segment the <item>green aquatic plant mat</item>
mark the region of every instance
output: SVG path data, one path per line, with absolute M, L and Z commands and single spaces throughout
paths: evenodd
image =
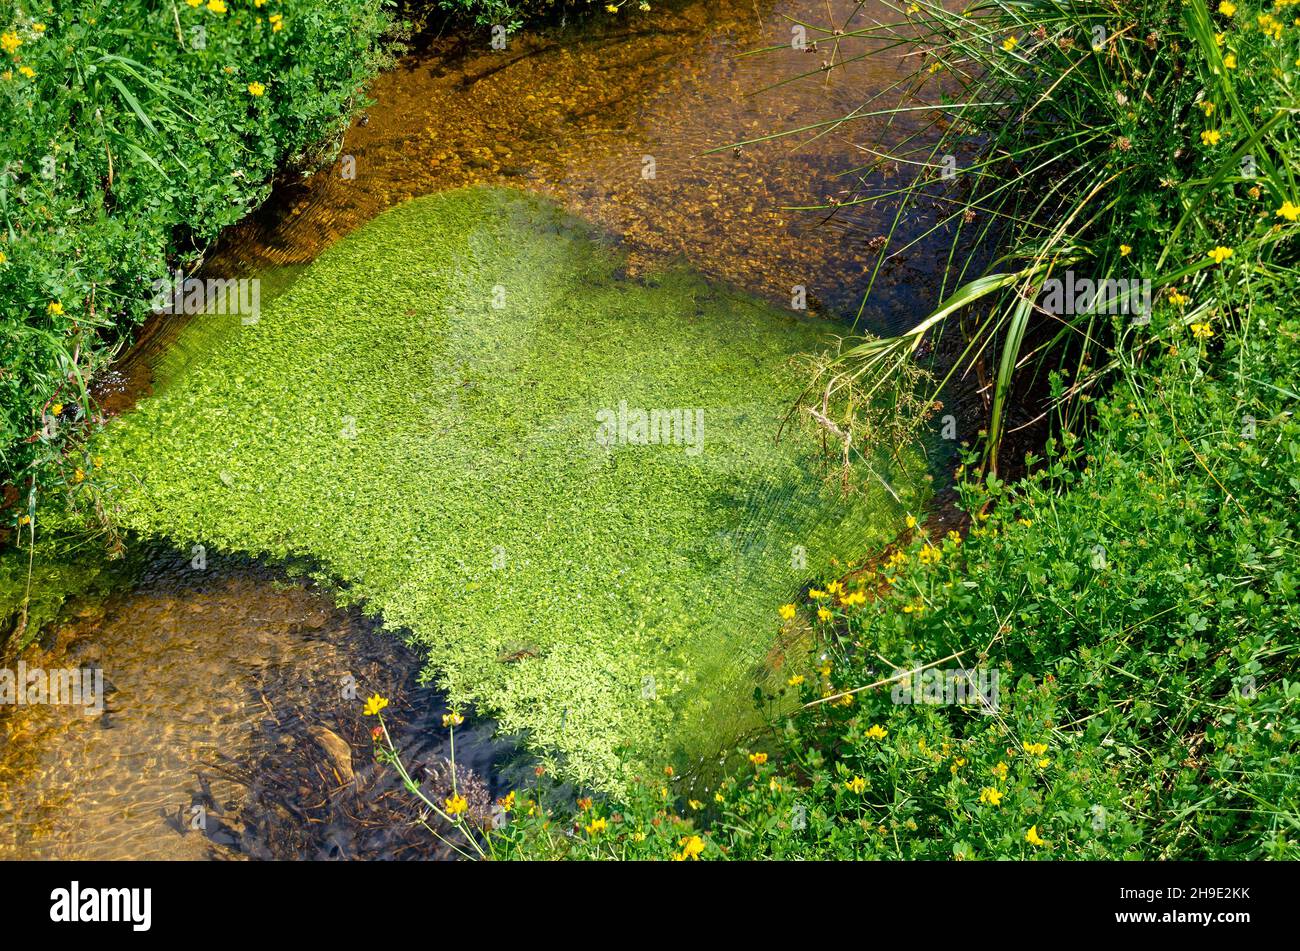
M 779 636 L 778 607 L 833 564 L 863 558 L 894 535 L 904 508 L 916 502 L 901 484 L 838 496 L 798 438 L 775 439 L 802 379 L 796 358 L 825 344 L 832 328 L 673 270 L 639 282 L 621 275 L 621 256 L 547 201 L 506 190 L 472 189 L 420 199 L 392 210 L 329 250 L 251 325 L 215 335 L 199 318 L 179 345 L 188 357 L 174 378 L 103 434 L 98 492 L 116 523 L 146 535 L 275 557 L 308 556 L 353 600 L 364 603 L 427 652 L 429 671 L 459 705 L 473 704 L 553 758 L 569 778 L 616 789 L 629 771 L 673 754 L 703 756 L 742 728 Z M 643 433 L 637 411 L 678 412 Z M 902 484 L 903 475 L 876 459 L 877 471 Z

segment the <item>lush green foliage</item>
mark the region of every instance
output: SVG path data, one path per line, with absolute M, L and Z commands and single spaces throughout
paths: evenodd
M 949 283 L 936 310 L 900 337 L 848 346 L 828 374 L 832 387 L 874 390 L 910 358 L 923 341 L 959 318 L 964 322 L 963 355 L 953 369 L 987 361 L 993 382 L 988 447 L 996 459 L 1014 379 L 1022 368 L 1073 368 L 1069 398 L 1114 370 L 1116 351 L 1142 345 L 1131 332 L 1114 329 L 1101 305 L 1061 308 L 1040 295 L 1044 283 L 1069 271 L 1081 279 L 1149 280 L 1155 297 L 1179 302 L 1184 323 L 1235 320 L 1231 306 L 1242 271 L 1222 268 L 1212 255 L 1219 246 L 1252 263 L 1252 281 L 1271 281 L 1296 252 L 1282 242 L 1294 233 L 1300 195 L 1295 178 L 1300 42 L 1295 3 L 1223 5 L 1212 13 L 1204 0 L 1149 0 L 1120 4 L 1107 0 L 987 0 L 955 12 L 930 2 L 908 4 L 904 21 L 847 33 L 882 41 L 885 56 L 906 48 L 922 64 L 901 105 L 880 108 L 897 90 L 879 90 L 852 118 L 917 111 L 919 103 L 935 105 L 933 126 L 908 135 L 861 174 L 896 161 L 923 170 L 901 190 L 890 180 L 859 200 L 895 203 L 896 223 L 919 214 L 934 223 L 906 245 L 890 246 L 890 257 L 937 232 L 953 237 Z M 966 251 L 991 243 L 1004 251 L 991 265 Z
M 734 772 L 714 790 L 659 777 L 623 803 L 593 804 L 578 824 L 605 816 L 606 831 L 566 836 L 528 793 L 508 833 L 495 844 L 499 853 L 666 858 L 681 852 L 683 838 L 700 833 L 706 857 L 1053 858 L 1296 858 L 1300 853 L 1300 554 L 1297 550 L 1300 432 L 1292 386 L 1300 374 L 1300 320 L 1258 303 L 1249 335 L 1228 340 L 1221 354 L 1172 325 L 1164 333 L 1170 352 L 1097 405 L 1095 434 L 1052 441 L 1034 476 L 1014 486 L 992 480 L 963 482 L 964 501 L 975 514 L 997 502 L 965 538 L 932 538 L 919 528 L 865 581 L 876 596 L 861 608 L 843 605 L 843 595 L 811 600 L 800 614 L 831 606 L 820 656 L 793 671 L 789 689 L 808 707 L 777 717 L 763 744 L 769 761 Z M 1001 672 L 997 715 L 982 715 L 978 705 L 898 704 L 892 683 L 825 704 L 815 702 L 960 652 L 960 664 Z M 1043 844 L 1026 841 L 1033 827 Z
M 188 0 L 184 2 L 75 0 L 24 4 L 0 0 L 0 327 L 0 476 L 12 481 L 34 463 L 48 482 L 69 481 L 73 470 L 60 464 L 74 423 L 93 413 L 86 386 L 149 306 L 152 282 L 174 265 L 189 265 L 222 228 L 241 218 L 267 195 L 273 175 L 285 165 L 309 165 L 337 138 L 378 62 L 376 42 L 387 21 L 378 0 Z
M 1058 361 L 1048 376 L 1060 414 L 1042 457 L 1028 457 L 1028 478 L 1008 486 L 969 455 L 956 475 L 972 530 L 936 539 L 918 526 L 870 574 L 828 579 L 798 608 L 824 635 L 806 666 L 791 671 L 785 695 L 759 698 L 773 728 L 717 771 L 652 777 L 619 803 L 581 801 L 577 813 L 543 788 L 518 792 L 511 825 L 492 841 L 506 857 L 1249 858 L 1300 857 L 1300 555 L 1295 497 L 1300 489 L 1300 321 L 1296 317 L 1296 114 L 1297 27 L 1282 20 L 1291 4 L 1263 11 L 1191 1 L 1177 4 L 984 4 L 960 14 L 910 7 L 931 28 L 923 77 L 956 71 L 962 94 L 952 105 L 992 142 L 979 178 L 952 217 L 995 209 L 1007 227 L 992 226 L 1014 267 L 954 293 L 950 305 L 903 342 L 904 353 L 960 307 L 1003 292 L 973 336 L 975 351 L 1001 341 L 1004 387 L 1029 338 L 1030 287 L 1064 264 L 1119 278 L 1130 268 L 1159 287 L 1149 319 L 1087 313 L 1035 341 Z M 999 704 L 992 714 L 977 704 L 927 703 L 889 678 L 930 667 L 999 672 Z M 840 367 L 850 387 L 883 385 L 892 350 L 868 341 Z M 1097 403 L 1082 384 L 1104 372 L 1111 388 Z M 1088 51 L 1093 26 L 1103 26 L 1101 50 Z
M 748 714 L 747 696 L 766 674 L 768 602 L 792 594 L 807 573 L 829 571 L 832 557 L 859 560 L 893 536 L 903 512 L 880 484 L 839 505 L 803 444 L 772 439 L 802 376 L 791 358 L 823 345 L 829 326 L 720 290 L 689 274 L 668 273 L 637 284 L 621 276 L 622 260 L 547 201 L 480 188 L 419 199 L 387 213 L 330 249 L 250 327 L 236 316 L 195 321 L 178 346 L 193 357 L 175 380 L 108 429 L 69 500 L 92 520 L 99 505 L 122 528 L 228 550 L 312 557 L 395 629 L 408 629 L 456 704 L 473 704 L 561 760 L 567 775 L 608 787 L 620 782 L 623 766 L 676 747 L 710 749 Z M 638 445 L 599 443 L 599 413 L 621 405 L 702 415 L 696 441 Z

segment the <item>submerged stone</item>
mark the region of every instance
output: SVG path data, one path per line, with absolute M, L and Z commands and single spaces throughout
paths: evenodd
M 419 199 L 391 210 L 330 249 L 252 323 L 218 328 L 219 317 L 197 316 L 178 344 L 188 359 L 158 391 L 102 434 L 104 507 L 124 527 L 184 544 L 314 560 L 348 600 L 363 602 L 426 651 L 429 671 L 460 705 L 474 704 L 557 760 L 568 778 L 615 789 L 631 770 L 675 753 L 701 755 L 751 721 L 752 689 L 776 681 L 765 661 L 779 633 L 778 605 L 796 598 L 801 585 L 876 549 L 895 534 L 901 506 L 875 485 L 846 498 L 836 495 L 797 433 L 777 441 L 778 428 L 806 379 L 797 357 L 825 346 L 834 329 L 677 271 L 629 281 L 619 255 L 547 200 L 499 189 L 470 189 Z

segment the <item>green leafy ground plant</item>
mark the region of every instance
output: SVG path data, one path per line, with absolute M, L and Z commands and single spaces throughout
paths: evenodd
M 621 258 L 548 202 L 507 191 L 477 188 L 418 200 L 389 212 L 329 250 L 250 327 L 197 319 L 178 348 L 191 356 L 185 368 L 90 447 L 103 464 L 69 495 L 73 513 L 105 512 L 112 523 L 140 534 L 281 558 L 302 555 L 428 652 L 429 669 L 459 706 L 474 704 L 551 756 L 563 774 L 603 788 L 619 788 L 628 765 L 671 755 L 702 756 L 755 721 L 747 712 L 753 688 L 770 686 L 771 654 L 783 650 L 768 622 L 772 600 L 789 600 L 807 579 L 868 555 L 895 534 L 905 505 L 921 504 L 890 452 L 875 465 L 882 478 L 845 502 L 826 481 L 804 443 L 774 438 L 801 379 L 797 357 L 820 347 L 830 327 L 672 271 L 636 283 L 621 275 Z M 703 423 L 693 437 L 646 444 L 601 422 L 624 408 L 680 412 Z

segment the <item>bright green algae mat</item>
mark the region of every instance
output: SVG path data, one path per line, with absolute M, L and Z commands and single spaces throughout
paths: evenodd
M 280 557 L 308 557 L 340 585 L 343 600 L 360 600 L 427 652 L 429 671 L 458 704 L 475 706 L 555 759 L 569 778 L 612 789 L 632 767 L 710 752 L 744 724 L 780 627 L 776 609 L 832 562 L 860 559 L 894 536 L 902 507 L 882 489 L 841 497 L 829 486 L 799 435 L 776 441 L 777 429 L 804 379 L 793 358 L 824 345 L 834 327 L 775 309 L 677 270 L 636 282 L 623 276 L 621 256 L 546 200 L 505 190 L 468 189 L 413 201 L 388 212 L 329 250 L 252 325 L 218 331 L 198 317 L 177 347 L 187 357 L 170 381 L 102 435 L 107 507 L 122 527 L 179 542 Z M 598 412 L 626 407 L 703 412 L 700 444 L 601 443 Z

